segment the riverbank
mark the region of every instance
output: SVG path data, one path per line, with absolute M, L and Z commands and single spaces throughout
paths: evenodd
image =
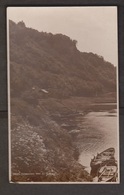
M 56 114 L 54 113 L 51 114 L 52 119 L 56 121 L 62 128 L 66 129 L 69 134 L 71 135 L 73 142 L 74 147 L 78 149 L 75 155 L 76 159 L 78 159 L 79 163 L 80 163 L 85 166 L 89 174 L 90 172 L 90 161 L 93 156 L 94 155 L 98 152 L 101 152 L 103 148 L 108 149 L 105 147 L 111 147 L 111 146 L 115 147 L 117 152 L 117 149 L 117 124 L 117 118 L 115 118 L 117 113 L 116 111 L 117 107 L 117 105 L 114 98 L 111 98 L 111 102 L 110 103 L 110 98 L 104 98 L 106 99 L 98 98 L 81 98 L 77 97 L 75 98 L 65 99 L 60 102 L 62 106 L 63 110 L 61 110 L 62 112 L 57 113 L 58 110 L 56 110 Z
M 63 99 L 59 98 L 60 99 L 52 98 L 40 99 L 39 101 L 39 105 L 43 107 L 45 107 L 43 108 L 49 112 L 47 113 L 53 114 L 70 113 L 80 113 L 80 112 L 85 114 L 86 113 L 90 111 L 93 107 L 93 105 L 97 104 L 101 103 L 100 104 L 104 103 L 104 107 L 106 103 L 112 104 L 117 104 L 117 100 L 116 100 L 115 96 L 111 97 L 108 97 L 104 95 L 105 96 L 95 97 L 72 97 Z
M 74 98 L 62 99 L 57 99 L 51 98 L 38 100 L 35 106 L 24 101 L 14 101 L 14 105 L 16 108 L 16 112 L 12 111 L 13 115 L 11 116 L 12 122 L 12 131 L 11 135 L 12 139 L 12 182 L 26 182 L 30 181 L 35 182 L 92 182 L 92 178 L 89 174 L 84 168 L 83 164 L 81 165 L 78 160 L 80 155 L 80 151 L 77 142 L 80 135 L 84 136 L 83 132 L 80 134 L 82 127 L 79 122 L 83 122 L 84 118 L 89 111 L 90 113 L 92 105 L 99 99 L 97 98 L 90 98 L 72 97 Z

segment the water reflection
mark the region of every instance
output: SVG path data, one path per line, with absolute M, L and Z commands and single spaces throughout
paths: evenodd
M 90 171 L 90 163 L 91 159 L 97 152 L 101 152 L 106 149 L 110 147 L 114 147 L 116 152 L 115 154 L 115 158 L 118 159 L 118 134 L 117 129 L 118 131 L 117 124 L 117 111 L 116 109 L 112 109 L 114 110 L 95 112 L 91 112 L 87 114 L 82 122 L 81 127 L 82 125 L 82 130 L 81 130 L 79 135 L 78 136 L 78 141 L 80 152 L 79 161 L 82 165 L 86 166 L 88 171 Z

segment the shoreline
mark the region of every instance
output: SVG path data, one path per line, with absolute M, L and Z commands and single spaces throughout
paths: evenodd
M 36 136 L 43 136 L 42 142 L 44 149 L 39 152 L 43 153 L 43 159 L 46 159 L 46 164 L 50 167 L 46 176 L 44 171 L 41 176 L 35 176 L 31 177 L 23 176 L 24 177 L 15 175 L 12 179 L 13 182 L 20 181 L 31 181 L 38 182 L 36 181 L 45 182 L 53 182 L 51 181 L 59 182 L 63 181 L 72 182 L 77 182 L 81 180 L 81 182 L 92 182 L 92 178 L 89 174 L 85 169 L 85 166 L 79 163 L 78 159 L 80 154 L 78 149 L 75 144 L 76 136 L 80 133 L 77 131 L 75 131 L 77 127 L 79 121 L 76 121 L 75 118 L 78 117 L 82 119 L 87 113 L 91 112 L 91 105 L 95 102 L 97 98 L 92 98 L 72 97 L 74 98 L 63 99 L 59 99 L 51 98 L 39 100 L 38 104 L 39 108 L 39 113 L 42 120 L 37 118 L 36 122 L 40 122 L 41 126 L 43 121 L 44 125 L 45 125 L 45 129 L 39 126 L 34 129 L 32 125 L 32 120 L 29 121 L 29 124 L 24 124 L 20 127 L 23 134 L 23 140 L 19 130 L 12 134 L 14 139 L 13 145 L 15 141 L 17 143 L 16 147 L 18 148 L 18 145 L 21 144 L 20 146 L 23 147 L 22 143 L 19 141 L 18 143 L 18 139 L 22 141 L 26 144 L 26 140 L 28 140 L 30 135 L 29 134 L 25 136 L 26 133 L 25 128 L 29 128 L 29 133 L 32 131 L 36 132 L 36 135 L 34 135 L 34 138 L 30 137 L 32 141 L 30 150 L 35 143 L 32 139 L 36 139 L 40 145 L 40 137 Z M 63 166 L 67 167 L 63 169 L 67 170 L 64 174 L 61 167 L 57 168 L 58 164 L 54 165 L 55 164 L 49 164 L 53 158 L 52 156 L 54 153 L 55 162 L 56 164 L 56 158 L 60 158 L 60 162 L 58 161 L 59 165 L 63 161 Z M 54 174 L 50 170 L 52 166 L 56 176 L 48 174 Z M 58 142 L 59 136 L 63 141 Z M 63 159 L 62 154 L 67 156 Z M 17 121 L 17 116 L 13 116 Z M 70 153 L 70 158 L 68 155 L 68 150 Z M 29 159 L 33 158 L 29 154 Z M 67 122 L 68 126 L 63 124 Z M 48 158 L 45 157 L 48 152 Z M 68 161 L 70 160 L 71 168 Z M 49 145 L 51 145 L 52 151 L 50 147 L 49 149 Z M 35 151 L 39 149 L 39 146 Z M 67 145 L 65 149 L 65 144 Z M 36 155 L 35 153 L 31 155 Z M 25 119 L 23 118 L 22 122 Z M 80 126 L 79 128 L 78 130 L 80 130 Z M 43 167 L 46 165 L 42 165 Z M 16 173 L 15 171 L 12 173 Z M 56 144 L 55 139 L 57 142 Z M 68 147 L 70 148 L 69 151 Z M 28 112 L 28 106 L 27 109 Z M 66 143 L 65 142 L 66 139 Z

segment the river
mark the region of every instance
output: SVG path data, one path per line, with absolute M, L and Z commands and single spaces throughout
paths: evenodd
M 60 118 L 56 118 L 56 121 L 60 123 L 60 124 L 63 128 L 68 130 L 69 134 L 73 137 L 73 142 L 78 149 L 79 153 L 79 157 L 78 162 L 84 166 L 86 170 L 90 173 L 90 164 L 91 158 L 92 158 L 97 154 L 110 147 L 114 147 L 115 149 L 115 157 L 118 162 L 119 156 L 119 149 L 118 151 L 119 143 L 119 132 L 118 128 L 117 111 L 117 105 L 113 103 L 95 103 L 97 104 L 92 104 L 88 110 L 77 112 L 79 113 L 64 114 L 62 114 Z
M 114 104 L 113 107 L 114 109 L 111 108 L 112 104 L 111 106 L 107 105 L 108 106 L 108 110 L 100 109 L 100 105 L 95 105 L 96 109 L 92 111 L 87 114 L 83 118 L 82 123 L 80 119 L 80 134 L 78 134 L 77 140 L 77 144 L 79 147 L 80 154 L 79 159 L 79 163 L 85 166 L 87 171 L 90 172 L 90 162 L 92 157 L 98 153 L 110 147 L 114 147 L 115 149 L 115 158 L 118 159 L 118 147 L 119 137 L 117 117 L 117 109 L 116 111 Z M 99 106 L 99 110 L 98 108 Z

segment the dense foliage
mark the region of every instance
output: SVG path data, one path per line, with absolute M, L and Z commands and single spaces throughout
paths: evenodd
M 15 87 L 17 92 L 12 95 L 20 95 L 23 87 L 23 95 L 28 91 L 32 94 L 32 87 L 39 92 L 42 89 L 46 89 L 49 93 L 48 97 L 57 97 L 80 96 L 94 96 L 99 95 L 105 93 L 115 92 L 116 88 L 116 81 L 115 76 L 116 70 L 114 66 L 110 63 L 105 61 L 102 57 L 92 53 L 83 53 L 77 50 L 76 45 L 76 41 L 72 40 L 68 37 L 64 35 L 60 34 L 53 35 L 52 33 L 39 32 L 36 30 L 30 28 L 26 28 L 23 22 L 16 24 L 10 20 L 10 47 L 11 69 L 11 81 L 14 91 Z M 26 96 L 29 94 L 25 94 Z

